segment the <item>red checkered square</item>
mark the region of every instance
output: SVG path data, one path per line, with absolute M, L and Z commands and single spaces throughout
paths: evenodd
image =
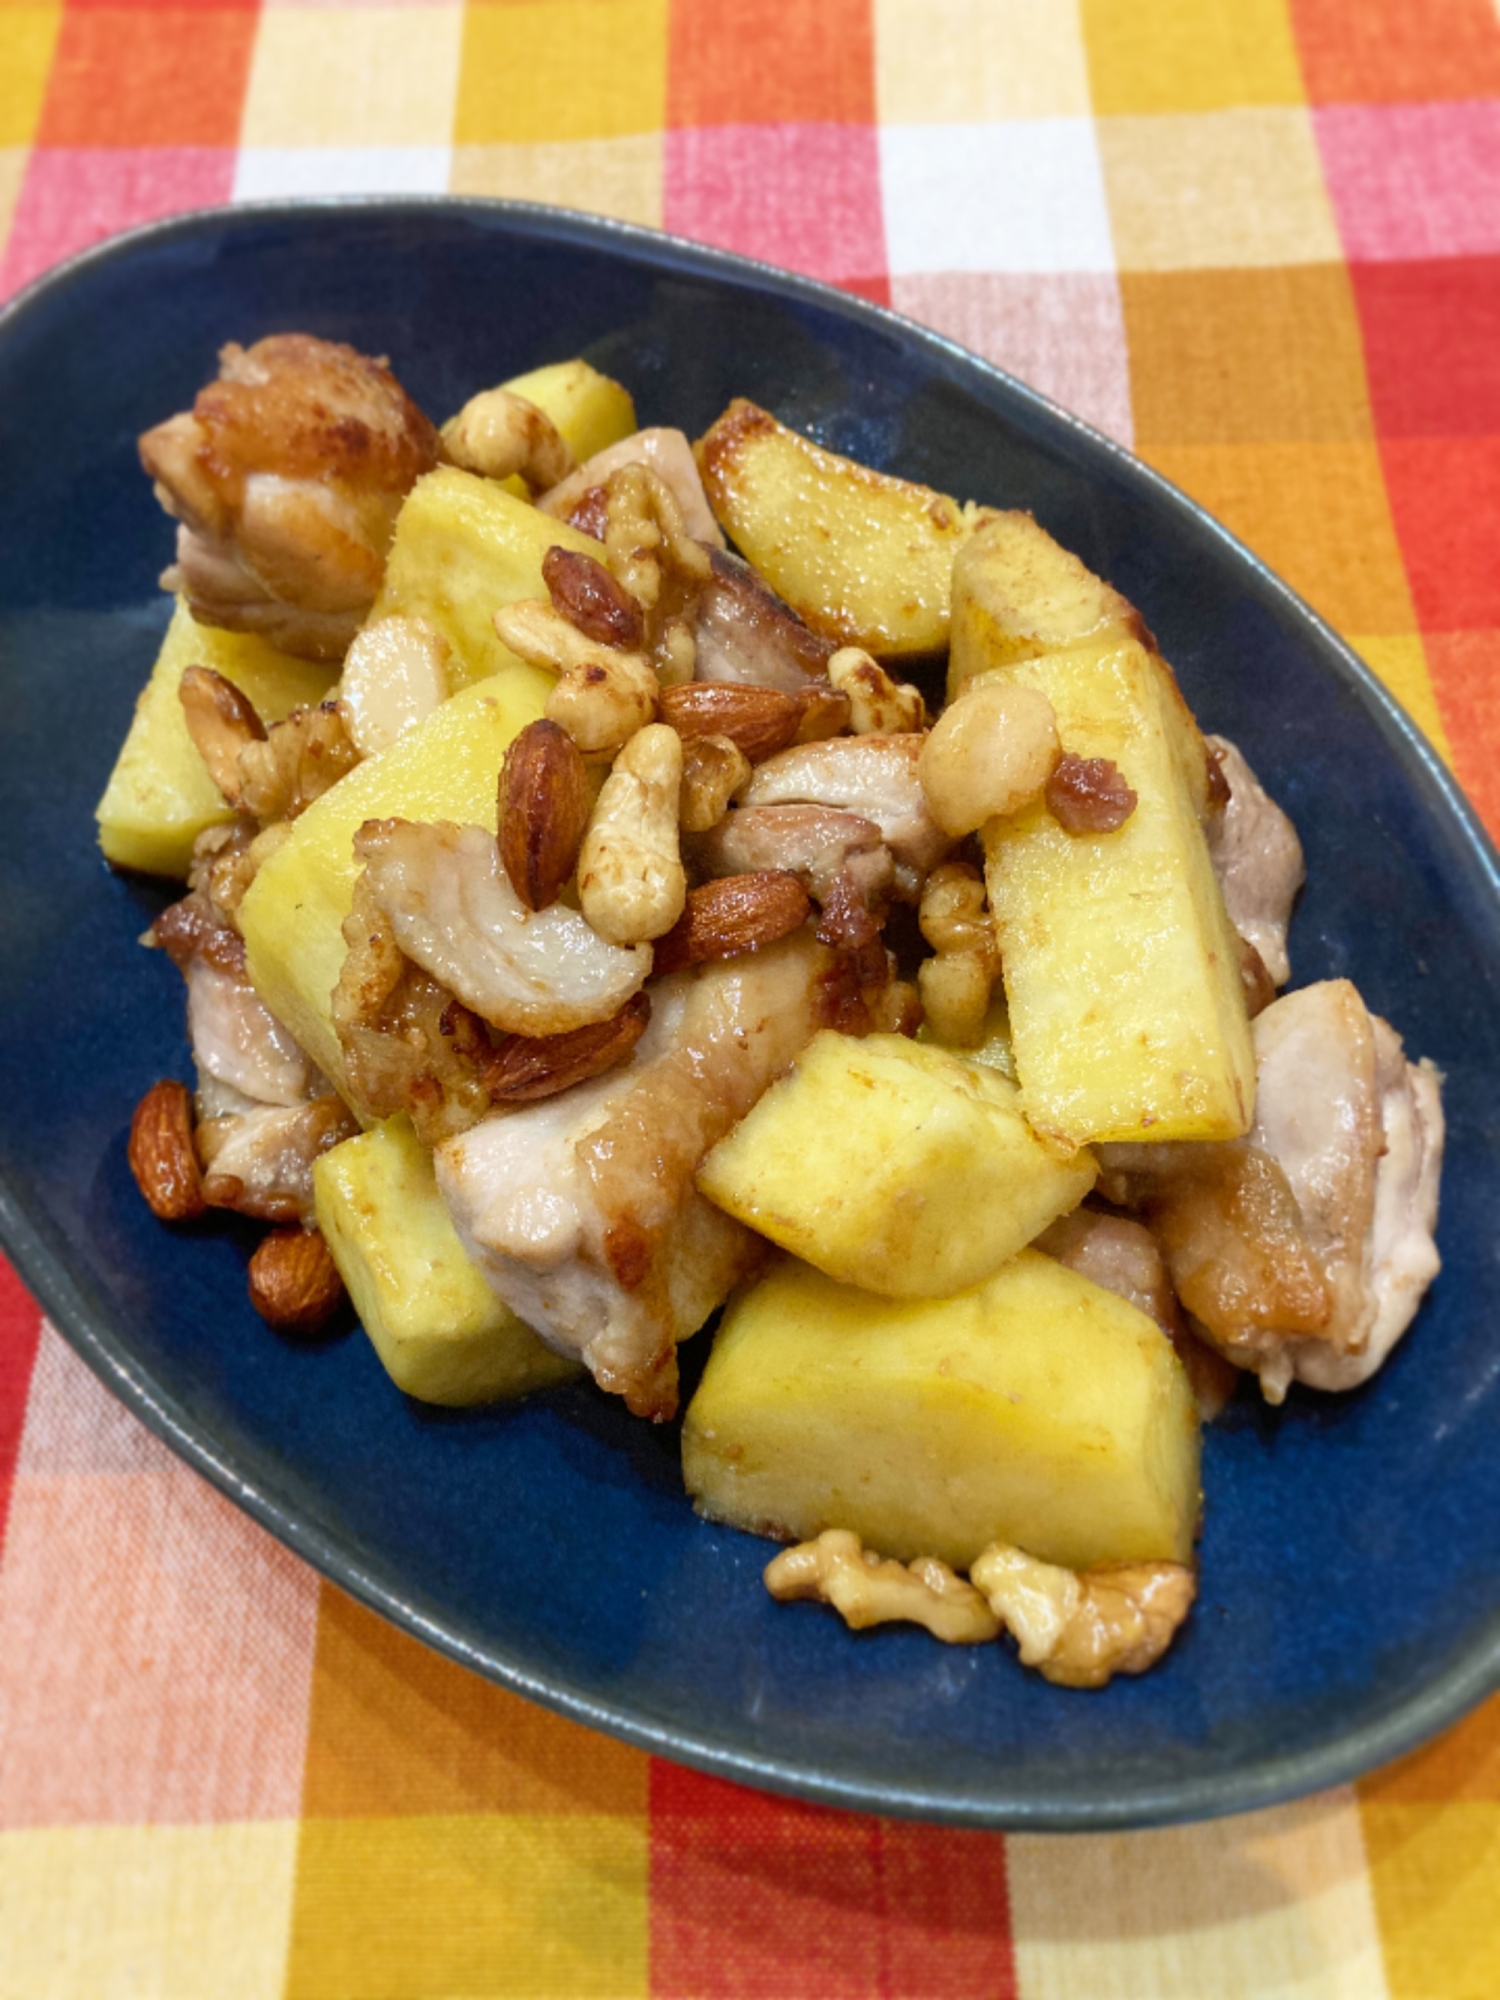
M 1500 256 L 1356 265 L 1351 271 L 1363 337 L 1369 389 L 1378 431 L 1387 436 L 1431 436 L 1500 433 Z
M 64 257 L 126 227 L 189 209 L 227 201 L 231 191 L 235 154 L 230 148 L 63 149 L 38 147 L 30 157 L 0 273 L 0 297 L 10 294 Z
M 739 125 L 667 132 L 664 226 L 672 231 L 835 282 L 883 276 L 886 263 L 876 136 L 872 129 L 824 124 L 785 124 L 767 127 Z

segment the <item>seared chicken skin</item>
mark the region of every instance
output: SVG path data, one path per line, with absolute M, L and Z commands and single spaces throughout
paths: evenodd
M 188 984 L 188 1029 L 198 1073 L 196 1148 L 203 1171 L 203 1193 L 207 1203 L 271 1222 L 312 1224 L 314 1213 L 312 1166 L 318 1156 L 359 1129 L 346 1108 L 252 987 L 245 969 L 243 941 L 199 889 L 159 916 L 148 937 L 171 955 Z
M 1293 1379 L 1332 1391 L 1352 1388 L 1374 1374 L 1412 1318 L 1440 1262 L 1433 1239 L 1444 1128 L 1437 1071 L 1430 1062 L 1409 1063 L 1392 1028 L 1368 1011 L 1351 983 L 1334 979 L 1282 997 L 1251 1024 L 1257 1059 L 1257 1118 L 1245 1140 L 1226 1144 L 1101 1146 L 1101 1194 L 1140 1211 L 1161 1243 L 1177 1294 L 1221 1352 L 1259 1375 L 1266 1399 L 1279 1403 Z
M 652 988 L 652 1019 L 627 1064 L 544 1102 L 497 1112 L 436 1150 L 438 1183 L 466 1248 L 502 1300 L 558 1351 L 582 1357 L 602 1387 L 623 1395 L 634 1414 L 665 1420 L 677 1409 L 676 1342 L 693 1333 L 764 1252 L 760 1239 L 707 1202 L 694 1187 L 694 1174 L 709 1149 L 744 1115 L 826 1021 L 835 958 L 804 930 L 765 950 L 664 979 Z
M 1205 827 L 1209 853 L 1231 923 L 1242 938 L 1256 952 L 1274 987 L 1285 985 L 1290 975 L 1286 938 L 1292 905 L 1306 875 L 1302 847 L 1291 821 L 1268 796 L 1237 747 L 1222 737 L 1204 738 L 1216 761 L 1228 795 Z
M 180 522 L 176 563 L 162 578 L 164 588 L 184 593 L 194 616 L 205 624 L 258 633 L 284 650 L 311 659 L 339 660 L 375 602 L 398 508 L 417 478 L 438 463 L 439 436 L 381 361 L 304 334 L 264 338 L 248 350 L 231 343 L 222 350 L 220 379 L 201 390 L 193 407 L 142 435 L 139 453 L 164 508 Z

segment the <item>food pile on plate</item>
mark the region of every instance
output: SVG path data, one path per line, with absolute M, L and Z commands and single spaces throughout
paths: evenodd
M 772 1593 L 832 1603 L 852 1626 L 911 1619 L 955 1643 L 1015 1635 L 1024 1661 L 1063 1685 L 1094 1686 L 1161 1656 L 1193 1600 L 1201 1430 L 1244 1370 L 1278 1403 L 1293 1381 L 1345 1391 L 1379 1368 L 1430 1284 L 1443 1127 L 1438 1078 L 1342 979 L 1288 992 L 1287 919 L 1304 870 L 1297 835 L 1231 743 L 1203 735 L 1139 614 L 1026 514 L 957 501 L 842 458 L 738 401 L 700 439 L 638 426 L 628 391 L 576 360 L 485 390 L 437 430 L 382 363 L 305 335 L 225 348 L 219 379 L 141 440 L 142 459 L 178 529 L 174 617 L 98 815 L 109 860 L 187 882 L 147 936 L 183 970 L 198 1087 L 158 1082 L 136 1113 L 130 1159 L 145 1196 L 167 1221 L 226 1207 L 270 1225 L 250 1262 L 251 1299 L 275 1327 L 312 1330 L 348 1296 L 398 1386 L 446 1405 L 519 1395 L 583 1372 L 645 1420 L 678 1414 L 677 1346 L 725 1308 L 682 1432 L 684 1481 L 703 1513 L 791 1544 L 766 1569 Z

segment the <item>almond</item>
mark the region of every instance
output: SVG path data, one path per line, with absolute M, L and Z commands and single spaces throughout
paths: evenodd
M 540 911 L 554 903 L 574 870 L 591 809 L 585 761 L 571 736 L 555 722 L 541 718 L 520 731 L 509 745 L 498 782 L 498 839 L 501 862 L 518 897 L 529 910 Z
M 587 554 L 556 545 L 548 550 L 542 565 L 542 575 L 554 608 L 588 639 L 616 649 L 638 650 L 644 642 L 645 624 L 642 606 L 602 562 Z
M 188 731 L 216 787 L 231 805 L 240 805 L 239 754 L 250 743 L 265 740 L 267 732 L 249 698 L 229 680 L 212 669 L 197 665 L 186 668 L 179 683 L 179 695 Z
M 191 1094 L 182 1083 L 166 1079 L 156 1083 L 139 1104 L 133 1118 L 128 1144 L 128 1161 L 141 1192 L 154 1213 L 164 1221 L 179 1221 L 198 1216 L 205 1208 L 200 1169 L 193 1138 L 193 1110 Z
M 337 1308 L 344 1294 L 343 1282 L 321 1232 L 293 1227 L 274 1230 L 264 1238 L 251 1257 L 248 1274 L 250 1300 L 258 1313 L 271 1326 L 282 1332 L 307 1333 L 321 1327 Z
M 650 996 L 641 991 L 612 1019 L 546 1037 L 508 1036 L 498 1044 L 483 1073 L 483 1082 L 493 1101 L 519 1103 L 545 1098 L 602 1073 L 625 1059 L 643 1034 L 650 1017 Z
M 712 960 L 730 958 L 768 945 L 796 930 L 807 918 L 811 905 L 808 893 L 796 875 L 782 870 L 766 870 L 719 878 L 689 892 L 682 918 L 654 944 L 653 970 L 660 975 Z
M 686 740 L 711 735 L 729 738 L 753 764 L 764 760 L 794 742 L 805 714 L 802 696 L 762 685 L 732 682 L 691 682 L 663 689 L 659 701 L 660 716 Z

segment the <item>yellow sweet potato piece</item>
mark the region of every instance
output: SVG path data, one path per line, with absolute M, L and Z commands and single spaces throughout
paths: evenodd
M 597 555 L 598 544 L 507 491 L 505 485 L 445 465 L 419 479 L 401 508 L 373 620 L 399 613 L 422 618 L 438 630 L 453 649 L 448 671 L 454 684 L 489 677 L 519 662 L 494 633 L 493 612 L 504 605 L 528 598 L 547 598 L 541 563 L 554 544 Z
M 579 358 L 541 367 L 503 383 L 503 387 L 533 403 L 552 421 L 579 464 L 638 429 L 633 401 L 628 390 Z
M 1087 1194 L 1097 1174 L 1091 1154 L 1062 1160 L 1040 1146 L 1021 1116 L 1017 1089 L 996 1068 L 892 1034 L 856 1040 L 825 1029 L 810 1042 L 795 1066 L 708 1155 L 697 1175 L 699 1188 L 715 1204 L 832 1276 L 875 1292 L 904 1297 L 944 1297 L 979 1282 Z
M 747 559 L 816 632 L 841 644 L 859 645 L 881 659 L 901 659 L 940 651 L 948 642 L 953 560 L 982 516 L 931 489 L 882 474 L 823 449 L 750 402 L 735 400 L 695 447 L 706 493 L 718 521 Z
M 465 1252 L 438 1191 L 430 1155 L 402 1117 L 340 1143 L 314 1163 L 317 1222 L 377 1354 L 397 1387 L 419 1400 L 458 1407 L 518 1395 L 576 1377 L 581 1365 L 556 1354 L 500 1302 Z
M 1028 513 L 1012 511 L 991 515 L 976 531 L 956 568 L 947 696 L 952 699 L 971 676 L 1038 655 L 1067 649 L 1107 633 L 1152 644 L 1142 619 L 1128 601 L 1054 540 Z
M 330 999 L 346 954 L 341 926 L 351 907 L 356 870 L 353 837 L 365 820 L 392 817 L 495 827 L 498 774 L 508 743 L 521 728 L 541 715 L 553 676 L 519 663 L 490 679 L 460 691 L 389 748 L 359 764 L 296 820 L 288 837 L 258 873 L 239 910 L 250 974 L 264 1001 L 338 1087 L 343 1088 L 343 1056 L 331 1023 Z
M 927 1554 L 964 1569 L 994 1540 L 1077 1570 L 1108 1561 L 1190 1560 L 1199 1507 L 1199 1430 L 1192 1392 L 1170 1342 L 1140 1310 L 1039 1253 L 1026 1249 L 983 1284 L 952 1299 L 884 1301 L 789 1261 L 730 1303 L 683 1430 L 683 1478 L 701 1513 L 752 1531 L 801 1541 L 831 1527 L 848 1528 L 879 1553 L 908 1561 Z
M 984 829 L 988 894 L 997 929 L 1023 1110 L 1040 1136 L 1068 1148 L 1105 1140 L 1228 1139 L 1244 1134 L 1253 1112 L 1255 1072 L 1235 939 L 1210 865 L 1188 772 L 1198 736 L 1163 662 L 1138 644 L 1104 642 L 1020 662 L 1008 672 L 1052 700 L 1065 751 L 1113 760 L 1137 795 L 1137 806 L 1118 831 L 1074 836 L 1064 832 L 1043 804 Z
M 179 600 L 150 677 L 137 702 L 134 718 L 96 812 L 101 849 L 113 864 L 168 876 L 185 877 L 194 841 L 201 832 L 234 816 L 214 784 L 188 733 L 177 689 L 185 668 L 197 664 L 212 668 L 241 688 L 266 724 L 283 719 L 296 706 L 315 705 L 326 697 L 336 670 L 284 654 L 257 637 L 198 625 Z
M 1247 1130 L 1254 1101 L 1254 1064 L 1239 971 L 1238 943 L 1225 912 L 1200 825 L 1208 788 L 1205 744 L 1170 671 L 1129 605 L 1022 515 L 1012 515 L 979 530 L 955 565 L 951 691 L 982 673 L 1039 690 L 1051 700 L 1064 753 L 1112 761 L 1138 796 L 1134 811 L 1115 832 L 1069 835 L 1040 801 L 1013 818 L 991 820 L 983 830 L 988 894 L 997 929 L 1022 1108 L 1039 1137 L 1066 1150 L 1102 1140 L 1232 1139 Z

